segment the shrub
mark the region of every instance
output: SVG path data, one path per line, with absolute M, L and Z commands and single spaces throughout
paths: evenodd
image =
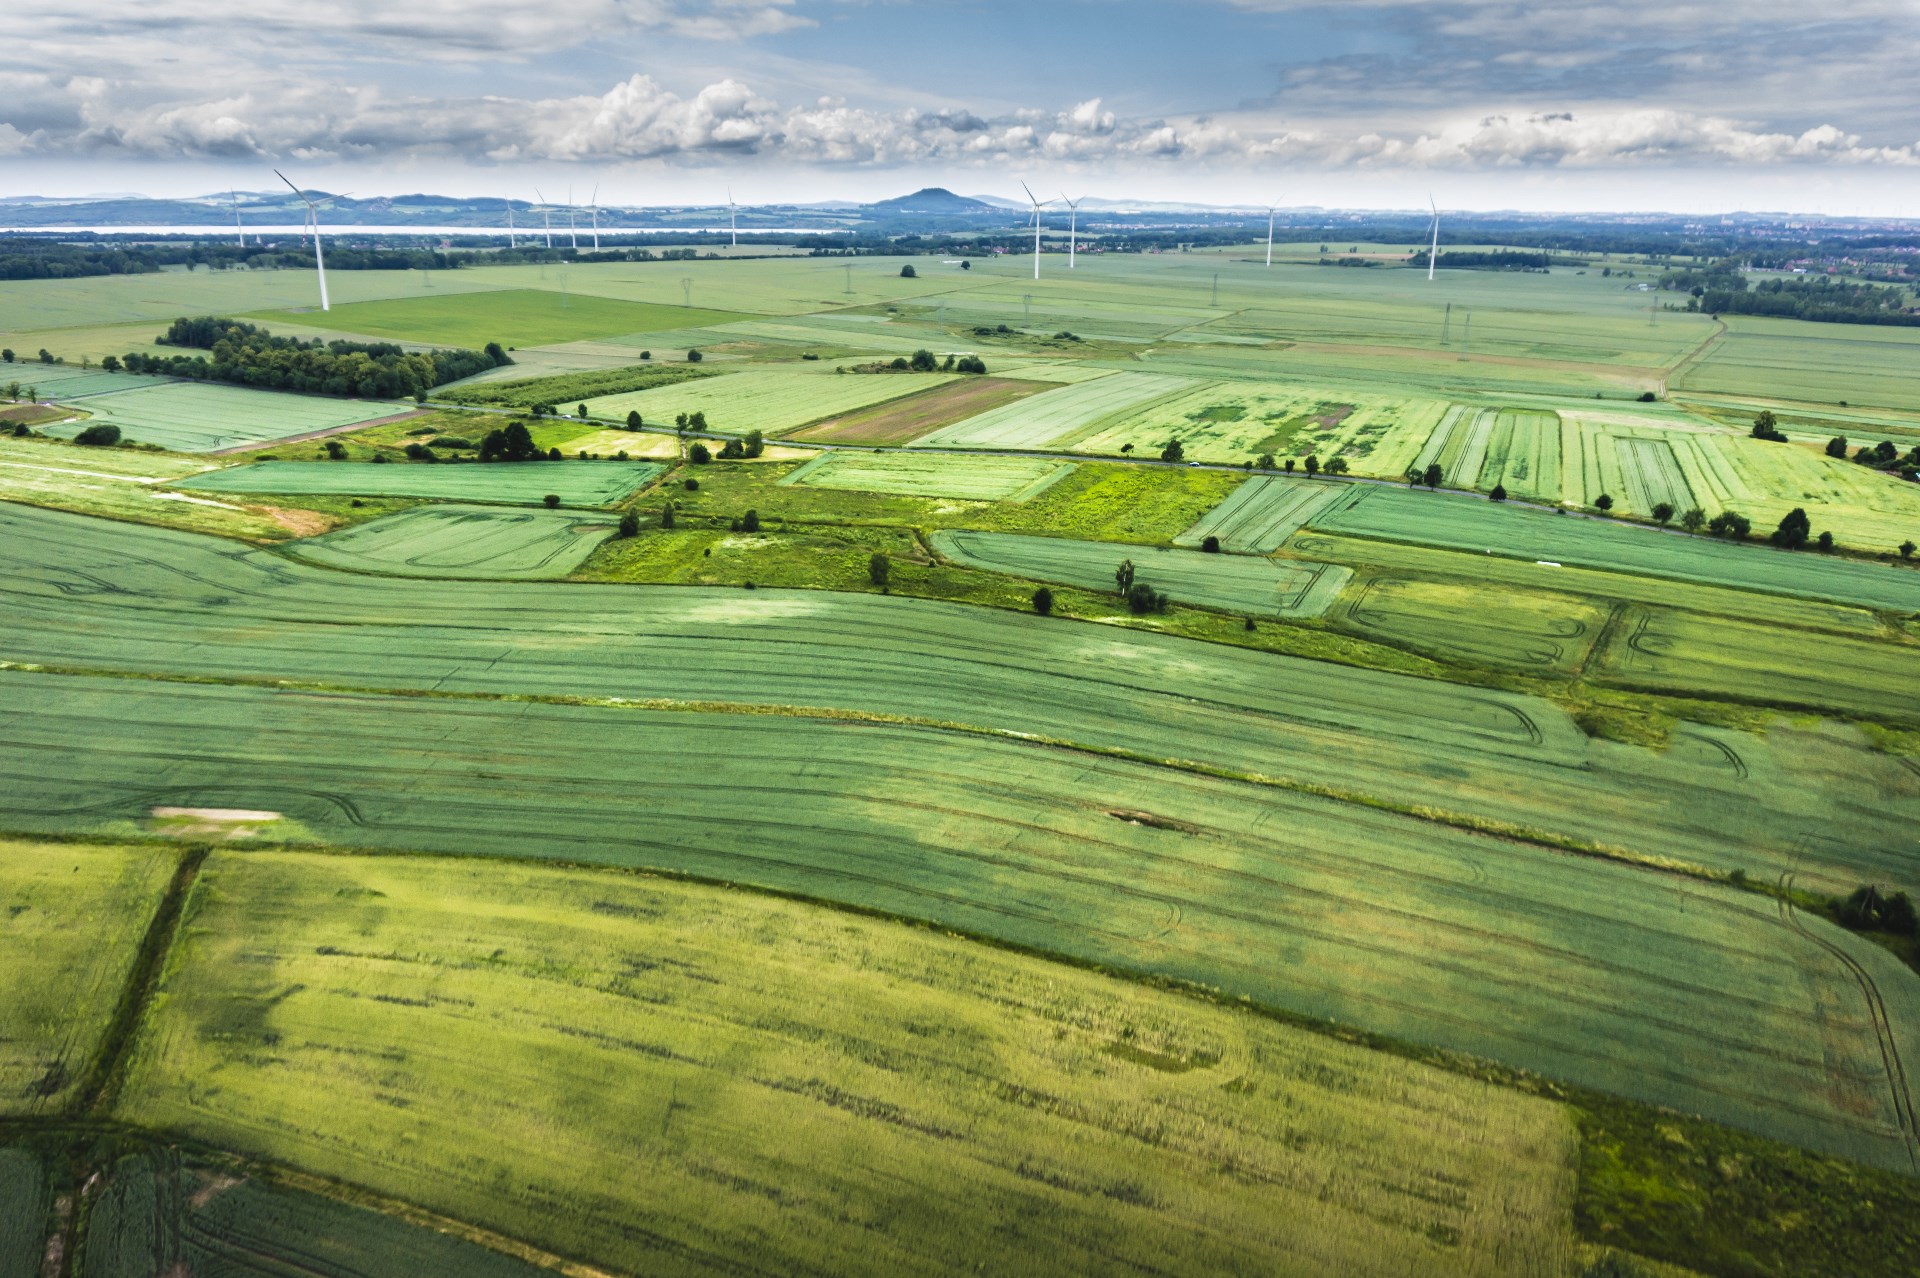
M 81 445 L 94 446 L 112 446 L 121 441 L 121 431 L 118 426 L 107 423 L 97 423 L 81 430 L 75 437 L 74 442 Z
M 662 510 L 660 518 L 660 527 L 664 530 L 672 530 L 676 524 L 676 513 L 672 503 L 667 503 Z
M 637 510 L 630 508 L 622 512 L 619 522 L 617 535 L 622 538 L 631 538 L 637 535 L 639 530 L 639 519 Z
M 1843 436 L 1836 436 L 1829 440 L 1825 450 L 1827 456 L 1839 459 L 1845 459 L 1849 445 L 1847 439 Z
M 429 447 L 418 442 L 409 442 L 404 449 L 405 455 L 411 460 L 429 462 L 437 460 L 434 454 Z M 344 457 L 344 448 L 339 455 Z
M 546 508 L 550 510 L 557 509 L 561 503 L 561 498 L 556 494 L 549 493 L 543 496 L 542 501 Z
M 1784 549 L 1796 549 L 1804 545 L 1811 535 L 1810 520 L 1803 508 L 1795 507 L 1784 516 L 1770 538 L 1773 544 Z
M 935 356 L 929 351 L 925 349 L 919 349 L 914 352 L 911 358 L 910 366 L 914 372 L 932 372 L 937 371 L 938 364 Z
M 1817 548 L 1823 552 L 1831 552 L 1834 547 L 1834 539 L 1831 532 L 1824 530 L 1818 534 L 1816 541 Z
M 961 356 L 956 365 L 957 371 L 964 374 L 985 374 L 987 369 L 984 363 L 978 356 L 972 355 Z
M 1763 410 L 1754 420 L 1751 434 L 1753 438 L 1783 443 L 1788 438 L 1778 428 L 1776 415 L 1770 410 Z
M 699 487 L 699 481 L 695 478 L 690 477 L 684 480 L 683 486 L 686 491 L 696 491 Z
M 712 460 L 712 456 L 708 448 L 702 443 L 696 441 L 690 447 L 688 453 L 689 460 L 693 465 L 706 465 Z
M 330 460 L 344 460 L 347 455 L 347 450 L 339 441 L 329 440 L 325 444 L 325 451 Z
M 1201 550 L 1206 553 L 1221 553 L 1220 538 L 1216 535 L 1208 535 L 1203 539 Z
M 626 426 L 628 430 L 636 431 L 641 429 L 644 424 L 641 414 L 636 410 L 630 410 L 626 416 Z
M 1490 500 L 1496 502 L 1504 502 L 1507 498 L 1507 491 L 1502 484 L 1496 483 L 1489 495 Z
M 650 361 L 652 357 L 650 350 L 642 350 L 640 353 L 638 358 L 643 361 Z
M 697 363 L 702 361 L 703 357 L 700 351 L 696 349 L 689 349 L 686 358 L 688 363 Z
M 1638 398 L 1638 402 L 1647 403 L 1656 402 L 1657 397 L 1653 391 L 1645 391 Z
M 915 268 L 912 264 L 902 265 L 902 267 L 899 274 L 901 278 L 917 278 L 917 273 Z
M 1050 615 L 1053 608 L 1054 598 L 1052 591 L 1047 586 L 1041 586 L 1034 591 L 1032 597 L 1032 605 L 1036 613 L 1043 616 Z
M 372 464 L 385 464 L 389 463 L 390 459 L 386 453 L 376 451 L 370 460 Z M 269 458 L 263 456 L 259 460 L 268 460 Z
M 21 438 L 28 437 L 31 433 L 30 428 L 24 423 L 16 423 L 12 429 L 12 433 L 15 438 Z
M 1916 550 L 1920 548 L 1910 539 L 1902 542 L 1897 549 L 1901 559 L 1911 559 Z
M 740 531 L 754 533 L 760 531 L 760 519 L 755 509 L 749 509 L 742 518 L 740 522 Z
M 463 437 L 442 435 L 436 436 L 427 441 L 430 447 L 452 450 L 470 449 L 474 447 L 471 441 Z
M 1167 597 L 1144 582 L 1135 582 L 1127 592 L 1126 598 L 1130 611 L 1137 615 L 1164 612 L 1169 602 Z
M 757 458 L 763 456 L 765 444 L 763 432 L 757 428 L 748 432 L 744 442 L 744 450 L 746 458 Z
M 885 553 L 875 552 L 870 556 L 868 568 L 870 583 L 884 591 L 888 589 L 890 580 L 890 559 Z

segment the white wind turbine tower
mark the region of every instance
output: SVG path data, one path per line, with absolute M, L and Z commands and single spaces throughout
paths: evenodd
M 727 196 L 730 218 L 730 247 L 737 248 L 737 208 L 731 195 L 730 185 L 727 189 Z
M 597 214 L 597 182 L 594 187 L 589 208 L 591 219 L 593 248 L 596 252 L 601 248 L 598 237 Z
M 575 215 L 576 217 L 575 207 L 572 197 L 572 188 L 569 184 L 567 201 L 568 229 L 570 241 L 570 246 L 577 251 L 577 237 Z
M 536 187 L 536 196 L 540 203 L 540 207 L 543 217 L 544 238 L 546 248 L 551 249 L 552 245 L 551 238 L 551 224 L 550 209 L 540 191 Z
M 230 190 L 230 194 L 235 220 L 239 246 L 244 249 L 246 245 L 244 230 L 241 220 L 240 211 L 237 196 L 237 192 Z
M 1067 198 L 1063 192 L 1061 198 L 1062 202 L 1066 204 L 1070 211 L 1069 264 L 1070 271 L 1075 265 L 1075 255 L 1077 244 L 1077 202 Z
M 506 208 L 510 240 L 510 249 L 517 249 L 517 242 L 513 214 L 513 200 L 509 197 L 506 201 Z
M 1023 189 L 1027 194 L 1032 205 L 1032 217 L 1034 232 L 1034 277 L 1037 281 L 1040 277 L 1041 232 L 1040 212 L 1044 205 L 1034 197 L 1029 187 L 1022 181 Z
M 1436 204 L 1430 194 L 1430 205 L 1432 209 L 1432 236 L 1429 259 L 1429 281 L 1434 280 L 1437 261 L 1437 251 L 1439 219 Z
M 322 244 L 318 223 L 318 205 L 280 172 L 273 170 L 307 206 L 307 216 L 313 232 L 313 245 L 315 252 L 321 310 L 325 312 L 331 310 L 327 291 Z M 341 197 L 330 195 L 324 203 Z
M 1269 206 L 1269 223 L 1266 246 L 1266 267 L 1271 268 L 1274 233 L 1276 206 Z

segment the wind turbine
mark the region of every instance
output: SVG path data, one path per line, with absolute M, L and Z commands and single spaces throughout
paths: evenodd
M 1430 282 L 1434 280 L 1437 261 L 1437 252 L 1439 219 L 1437 209 L 1437 205 L 1430 194 L 1430 205 L 1432 209 L 1432 239 L 1429 260 L 1429 274 L 1428 278 Z
M 1022 181 L 1023 189 L 1027 194 L 1032 205 L 1032 220 L 1034 231 L 1034 277 L 1037 281 L 1040 277 L 1041 232 L 1040 214 L 1043 204 L 1034 197 L 1029 187 Z
M 575 207 L 572 197 L 572 188 L 569 184 L 567 203 L 568 229 L 571 247 L 577 251 L 577 238 L 575 216 Z
M 239 247 L 244 249 L 246 245 L 244 230 L 241 220 L 239 206 L 237 198 L 237 192 L 230 190 L 230 194 L 238 236 Z
M 276 169 L 275 173 L 307 206 L 308 218 L 312 228 L 321 307 L 322 312 L 330 311 L 330 306 L 326 284 L 321 236 L 318 225 L 318 205 Z M 340 197 L 331 195 L 327 201 Z
M 1276 207 L 1269 206 L 1269 223 L 1266 247 L 1266 267 L 1271 268 Z
M 550 209 L 540 191 L 536 187 L 536 196 L 540 203 L 543 220 L 545 247 L 551 250 L 551 226 Z
M 600 247 L 598 236 L 597 217 L 597 182 L 593 189 L 590 206 L 590 211 L 592 226 L 592 235 L 593 249 L 597 252 Z
M 737 208 L 731 195 L 730 184 L 727 189 L 727 197 L 730 216 L 730 247 L 737 248 Z
M 517 249 L 517 240 L 513 216 L 513 200 L 509 197 L 506 201 L 507 218 L 509 225 L 510 249 Z
M 1077 202 L 1067 198 L 1063 192 L 1061 198 L 1062 202 L 1066 204 L 1070 211 L 1069 268 L 1074 270 L 1075 260 L 1075 252 L 1077 244 Z

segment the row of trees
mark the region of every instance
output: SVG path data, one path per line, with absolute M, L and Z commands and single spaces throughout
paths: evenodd
M 434 387 L 513 362 L 498 342 L 489 343 L 484 351 L 446 349 L 412 353 L 397 344 L 310 340 L 275 336 L 260 326 L 225 318 L 176 319 L 157 344 L 208 350 L 209 355 L 150 355 L 132 351 L 123 360 L 103 359 L 102 368 L 202 380 L 213 380 L 268 388 L 357 397 L 406 398 L 422 396 Z

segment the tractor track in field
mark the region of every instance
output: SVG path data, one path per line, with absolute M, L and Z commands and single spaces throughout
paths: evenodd
M 1920 1126 L 1905 1069 L 1884 1001 L 1874 978 L 1852 955 L 1802 924 L 1791 902 L 1793 871 L 1784 871 L 1780 877 L 1779 915 L 1782 923 L 1816 944 L 1839 961 L 1855 980 L 1863 995 L 1882 1060 L 1898 1129 L 1914 1172 L 1920 1175 Z

